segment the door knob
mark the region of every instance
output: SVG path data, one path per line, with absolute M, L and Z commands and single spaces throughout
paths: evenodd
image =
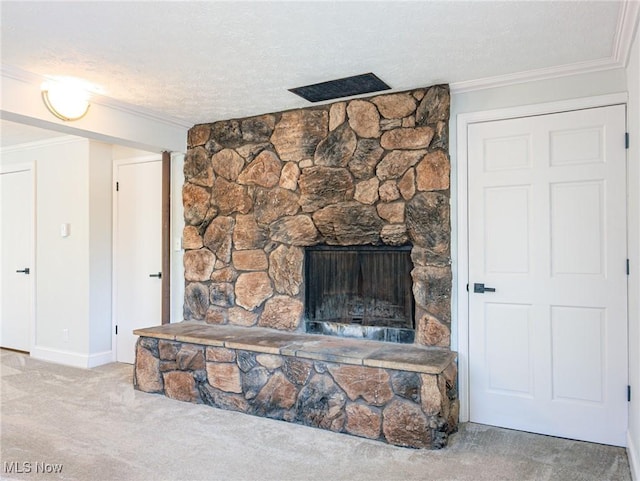
M 16 273 L 19 273 L 30 274 L 30 270 L 28 267 L 22 270 L 16 270 Z
M 481 283 L 474 283 L 474 293 L 496 292 L 496 288 L 486 287 L 485 288 L 485 284 Z
M 156 273 L 158 274 L 150 274 L 149 277 L 161 278 L 162 277 L 162 273 L 160 272 Z

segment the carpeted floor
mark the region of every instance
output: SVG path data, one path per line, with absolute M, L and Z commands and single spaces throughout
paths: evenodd
M 1 350 L 1 420 L 0 479 L 33 480 L 41 479 L 96 480 L 226 480 L 292 481 L 297 480 L 351 480 L 526 481 L 631 481 L 625 449 L 525 433 L 469 423 L 461 425 L 460 432 L 451 437 L 449 447 L 439 451 L 413 450 L 297 425 L 171 400 L 161 396 L 134 391 L 131 384 L 132 366 L 112 363 L 89 371 L 40 362 L 20 353 Z

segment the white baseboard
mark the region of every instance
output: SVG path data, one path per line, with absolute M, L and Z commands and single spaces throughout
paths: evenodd
M 81 368 L 91 368 L 113 362 L 113 356 L 112 351 L 106 351 L 90 355 L 38 346 L 34 346 L 30 351 L 30 355 L 35 359 Z
M 640 452 L 636 449 L 640 448 L 631 437 L 631 434 L 628 430 L 627 435 L 627 453 L 631 472 L 632 480 L 635 481 L 640 481 Z

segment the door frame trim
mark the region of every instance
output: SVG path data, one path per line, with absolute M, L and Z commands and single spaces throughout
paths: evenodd
M 32 353 L 36 345 L 36 329 L 37 325 L 36 320 L 36 299 L 37 295 L 36 288 L 37 284 L 36 281 L 38 272 L 36 264 L 36 251 L 37 247 L 36 243 L 37 239 L 36 235 L 37 227 L 37 165 L 35 160 L 22 162 L 0 165 L 0 174 L 4 174 L 27 171 L 31 174 L 31 196 L 32 206 L 30 218 L 31 226 L 31 244 L 30 261 L 32 273 L 30 281 L 31 294 L 29 316 L 30 314 L 29 327 L 29 352 Z
M 454 318 L 456 323 L 458 362 L 458 392 L 460 403 L 459 422 L 468 422 L 470 414 L 469 381 L 469 294 L 466 290 L 469 282 L 468 187 L 468 148 L 467 133 L 469 125 L 477 123 L 543 115 L 615 105 L 627 104 L 629 95 L 625 92 L 562 101 L 518 106 L 507 108 L 458 114 L 456 120 L 457 143 L 456 176 L 457 176 L 455 201 L 457 218 L 455 227 L 456 257 L 452 259 L 454 279 L 453 284 L 455 304 Z
M 117 322 L 117 291 L 118 287 L 117 278 L 117 262 L 118 250 L 117 241 L 118 237 L 117 233 L 118 217 L 118 202 L 116 186 L 118 181 L 118 170 L 121 165 L 154 162 L 162 162 L 162 154 L 153 154 L 122 159 L 113 160 L 112 191 L 112 286 L 112 300 L 111 304 L 112 314 L 112 324 L 111 328 L 112 362 L 117 362 L 117 337 L 115 333 Z

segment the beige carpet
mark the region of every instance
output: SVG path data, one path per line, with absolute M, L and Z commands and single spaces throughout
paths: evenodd
M 292 424 L 170 400 L 161 396 L 134 391 L 131 384 L 132 366 L 112 364 L 91 370 L 83 370 L 36 361 L 22 354 L 2 350 L 1 355 L 1 420 L 0 479 L 124 480 L 293 480 L 382 480 L 495 481 L 499 480 L 530 481 L 631 481 L 625 449 L 518 432 L 469 423 L 461 425 L 460 432 L 452 436 L 449 447 L 439 451 L 412 450 Z M 57 464 L 62 466 L 60 474 L 35 471 L 54 471 Z

